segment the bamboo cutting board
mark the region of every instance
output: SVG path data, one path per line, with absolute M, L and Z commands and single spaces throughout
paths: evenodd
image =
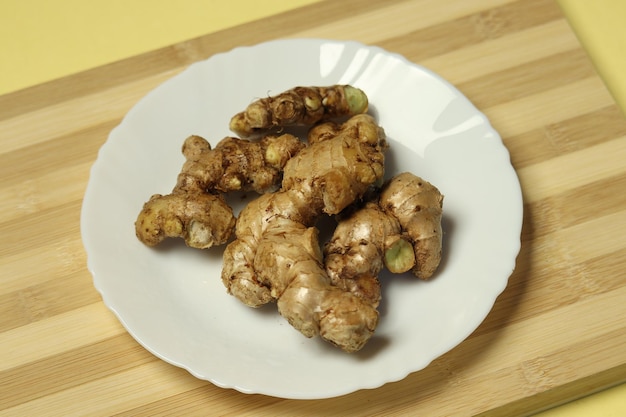
M 375 2 L 354 0 L 339 2 L 326 1 L 0 97 L 0 396 L 0 415 L 360 415 L 414 415 L 445 416 L 526 414 L 626 380 L 626 306 L 626 276 L 622 268 L 626 251 L 626 121 L 593 68 L 555 2 L 548 0 L 451 0 L 446 2 L 427 0 Z M 103 304 L 92 283 L 80 237 L 79 220 L 82 199 L 91 166 L 109 132 L 143 95 L 193 62 L 239 46 L 282 37 L 318 37 L 355 40 L 375 44 L 429 68 L 453 83 L 488 116 L 509 150 L 521 183 L 526 205 L 521 250 L 508 286 L 485 321 L 468 339 L 424 369 L 398 382 L 328 400 L 305 401 L 287 400 L 220 389 L 154 357 L 135 342 Z

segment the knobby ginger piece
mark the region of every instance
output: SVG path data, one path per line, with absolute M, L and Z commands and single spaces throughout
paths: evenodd
M 371 116 L 363 114 L 352 117 L 342 125 L 332 125 L 336 135 L 315 140 L 285 164 L 281 191 L 261 196 L 247 205 L 240 214 L 236 224 L 236 239 L 225 249 L 222 279 L 229 292 L 247 305 L 257 307 L 271 301 L 276 301 L 280 313 L 293 326 L 308 338 L 317 335 L 348 352 L 359 351 L 371 337 L 378 322 L 378 312 L 372 303 L 332 284 L 325 270 L 315 226 L 316 219 L 324 213 L 337 214 L 364 195 L 368 189 L 382 180 L 384 173 L 384 152 L 387 147 L 383 130 L 376 124 Z
M 324 247 L 325 268 L 334 285 L 345 289 L 363 298 L 370 300 L 374 305 L 378 305 L 381 297 L 380 287 L 378 276 L 383 267 L 385 251 L 389 240 L 401 234 L 399 222 L 393 217 L 382 211 L 376 202 L 369 202 L 361 208 L 343 216 L 339 222 L 331 238 Z
M 255 142 L 227 136 L 212 149 L 209 143 L 202 137 L 195 135 L 188 137 L 184 142 L 182 150 L 186 160 L 178 176 L 176 184 L 171 194 L 165 195 L 155 194 L 144 205 L 135 222 L 136 235 L 140 241 L 149 246 L 155 246 L 167 237 L 182 237 L 188 246 L 201 249 L 226 243 L 234 232 L 235 216 L 221 193 L 240 190 L 253 190 L 260 193 L 271 191 L 277 188 L 282 178 L 282 170 L 287 161 L 306 145 L 293 135 L 286 134 L 278 136 L 267 136 Z
M 230 122 L 230 129 L 238 135 L 245 138 L 261 131 L 276 127 L 283 127 L 297 125 L 312 125 L 318 122 L 335 118 L 365 113 L 368 108 L 368 98 L 362 90 L 349 85 L 335 85 L 327 87 L 296 87 L 275 96 L 265 98 L 254 101 L 244 111 L 233 116 Z
M 183 150 L 186 160 L 178 177 L 176 188 L 188 190 L 192 189 L 205 192 L 214 191 L 226 192 L 244 190 L 251 190 L 261 193 L 273 191 L 279 186 L 282 179 L 282 170 L 288 160 L 307 145 L 298 138 L 289 134 L 278 135 L 268 135 L 257 141 L 251 141 L 233 137 L 227 137 L 223 139 L 212 149 L 210 145 L 204 138 L 194 135 L 187 138 L 183 145 Z
M 148 246 L 155 246 L 168 237 L 178 237 L 183 238 L 188 246 L 202 249 L 226 243 L 232 234 L 235 223 L 235 218 L 231 209 L 221 195 L 180 191 L 167 195 L 154 194 L 144 205 L 135 224 L 136 234 L 141 241 Z
M 442 243 L 442 230 L 441 225 L 443 196 L 438 189 L 428 182 L 413 174 L 406 172 L 394 177 L 384 185 L 378 196 L 360 207 L 344 215 L 337 226 L 333 235 L 324 248 L 325 268 L 334 285 L 346 289 L 362 298 L 367 299 L 374 303 L 380 300 L 380 284 L 377 277 L 384 266 L 392 273 L 400 273 L 411 271 L 417 278 L 428 279 L 433 275 L 441 261 Z
M 412 274 L 421 279 L 429 279 L 434 273 L 440 264 L 442 252 L 442 210 L 444 197 L 434 185 L 423 179 L 413 174 L 406 172 L 394 177 L 381 192 L 379 204 L 384 211 L 398 219 L 405 236 L 411 242 L 414 249 L 415 265 L 412 269 Z

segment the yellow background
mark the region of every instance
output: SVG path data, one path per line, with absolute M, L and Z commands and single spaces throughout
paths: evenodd
M 243 0 L 76 0 L 0 0 L 0 94 L 16 90 L 165 46 L 311 3 L 318 0 L 265 0 L 261 1 Z
M 0 94 L 4 94 L 151 50 L 315 2 L 321 0 L 231 0 L 227 2 L 218 0 L 87 0 L 0 0 Z M 579 38 L 622 109 L 626 108 L 626 0 L 558 0 Z M 583 417 L 594 416 L 611 417 L 626 416 L 626 384 L 602 392 L 544 412 L 540 417 Z
M 580 40 L 621 108 L 626 112 L 626 1 L 622 0 L 557 0 Z

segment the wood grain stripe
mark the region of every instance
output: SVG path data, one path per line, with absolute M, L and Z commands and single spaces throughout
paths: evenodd
M 625 198 L 622 191 L 626 185 L 626 174 L 621 174 L 614 177 L 609 177 L 597 182 L 591 182 L 568 192 L 564 192 L 533 203 L 525 204 L 524 226 L 522 230 L 522 242 L 524 243 L 543 238 L 563 228 L 568 227 L 615 213 L 626 207 Z
M 624 241 L 623 237 L 626 236 L 626 211 L 621 211 L 595 218 L 586 222 L 565 228 L 551 235 L 560 241 L 564 247 L 568 249 L 568 256 L 572 262 L 586 261 L 603 255 L 607 253 L 607 247 L 606 242 L 614 242 L 612 248 L 617 249 L 626 247 L 626 243 L 619 244 Z M 622 274 L 615 279 L 620 280 L 622 284 L 626 283 L 626 274 Z
M 0 390 L 0 409 L 8 408 L 71 388 L 91 380 L 102 378 L 122 372 L 142 364 L 160 360 L 137 344 L 128 334 L 124 333 L 117 336 L 106 339 L 81 347 L 66 350 L 55 355 L 18 366 L 0 373 L 0 386 L 10 384 L 14 388 L 13 392 L 6 390 Z M 32 384 L 32 375 L 38 375 L 41 380 L 39 384 Z
M 22 216 L 32 214 L 42 210 L 46 210 L 63 204 L 67 201 L 82 199 L 85 191 L 85 178 L 89 177 L 90 169 L 93 163 L 93 154 L 85 161 L 71 161 L 72 165 L 66 159 L 65 166 L 53 170 L 43 169 L 42 173 L 34 175 L 26 170 L 31 167 L 33 171 L 41 170 L 46 165 L 37 165 L 30 163 L 20 167 L 14 171 L 26 171 L 25 176 L 17 178 L 13 181 L 0 181 L 0 196 L 0 222 L 7 222 L 16 220 Z M 56 193 L 50 193 L 46 191 L 54 189 Z M 97 148 L 92 151 L 97 152 Z
M 591 77 L 586 79 L 519 99 L 488 108 L 483 110 L 501 136 L 506 137 L 518 135 L 544 126 L 583 115 L 614 104 L 613 100 L 601 81 L 596 77 Z M 563 106 L 564 101 L 570 104 L 567 106 Z
M 52 394 L 29 401 L 4 410 L 11 415 L 23 415 L 31 413 L 58 416 L 79 415 L 84 411 L 85 403 L 75 399 L 88 399 L 90 415 L 109 415 L 132 407 L 137 404 L 172 395 L 209 384 L 193 377 L 188 372 L 170 365 L 162 361 L 151 361 L 125 371 L 106 376 L 99 379 L 59 391 Z M 136 381 L 142 381 L 141 387 L 136 387 Z
M 522 185 L 525 201 L 531 203 L 554 195 L 560 192 L 569 191 L 577 187 L 585 185 L 621 174 L 624 169 L 623 161 L 626 156 L 626 135 L 616 139 L 578 151 L 570 153 L 542 162 L 522 168 L 517 171 Z
M 358 39 L 365 43 L 371 43 L 380 42 L 382 36 L 388 38 L 401 36 L 417 29 L 439 24 L 447 20 L 454 19 L 481 12 L 487 9 L 500 6 L 511 2 L 511 0 L 487 0 L 480 3 L 457 0 L 450 0 L 445 3 L 435 0 L 413 0 L 394 5 L 386 2 L 380 2 L 382 7 L 374 11 L 362 12 L 355 11 L 354 15 L 336 22 L 332 22 L 322 25 L 318 25 L 312 29 L 296 31 L 289 36 L 301 38 L 312 37 L 327 37 L 335 39 Z M 371 27 L 376 27 L 375 32 Z M 406 28 L 413 28 L 411 31 Z
M 411 60 L 419 63 L 433 57 L 459 52 L 472 60 L 482 59 L 486 54 L 474 53 L 476 48 L 480 48 L 486 53 L 488 48 L 501 43 L 500 38 L 511 39 L 519 38 L 521 33 L 526 44 L 534 40 L 533 32 L 559 25 L 555 20 L 562 22 L 562 16 L 557 8 L 544 1 L 539 0 L 523 1 L 524 0 L 502 5 L 486 11 L 480 11 L 454 19 L 430 25 L 402 35 L 384 39 L 380 45 L 393 51 L 398 50 L 406 51 Z M 554 42 L 553 36 L 545 36 L 544 38 Z M 507 50 L 498 48 L 500 54 Z M 518 52 L 525 53 L 523 49 Z M 449 35 L 454 32 L 454 36 Z M 498 55 L 493 53 L 489 55 Z
M 48 281 L 76 273 L 80 271 L 87 275 L 86 266 L 86 258 L 82 241 L 79 235 L 61 238 L 48 245 L 31 249 L 20 251 L 11 255 L 2 256 L 2 286 L 0 286 L 0 297 L 13 292 L 40 285 L 45 285 Z
M 167 416 L 173 409 L 182 415 L 203 417 L 209 409 L 216 415 L 225 416 L 239 416 L 248 408 L 267 408 L 274 412 L 281 408 L 280 404 L 283 400 L 261 395 L 247 395 L 231 390 L 223 390 L 217 393 L 212 386 L 201 386 L 166 398 L 161 398 L 114 415 L 116 417 L 140 417 Z M 219 399 L 219 406 L 215 406 L 215 398 Z M 242 407 L 242 403 L 246 403 L 247 407 Z
M 77 98 L 72 98 L 47 107 L 22 114 L 0 122 L 0 136 L 6 139 L 3 144 L 3 152 L 7 153 L 12 151 L 39 144 L 52 139 L 89 129 L 96 125 L 102 125 L 103 121 L 119 121 L 134 104 L 149 91 L 164 81 L 180 72 L 182 68 L 177 68 L 156 75 L 92 94 Z M 39 123 L 33 123 L 32 120 L 39 120 Z
M 516 67 L 530 61 L 536 60 L 551 56 L 555 51 L 562 52 L 578 48 L 577 40 L 570 32 L 566 31 L 567 21 L 559 20 L 518 32 L 470 46 L 441 55 L 429 57 L 415 62 L 433 70 L 454 84 L 465 82 L 473 78 L 484 76 L 490 73 Z M 406 56 L 413 60 L 414 50 L 419 47 L 407 45 L 403 50 L 409 50 Z
M 592 111 L 588 113 L 559 122 L 549 124 L 521 134 L 504 138 L 504 142 L 510 152 L 513 165 L 518 169 L 553 158 L 553 157 L 602 143 L 617 138 L 626 134 L 626 121 L 618 108 L 613 105 Z
M 579 48 L 558 53 L 554 53 L 550 56 L 526 62 L 504 70 L 493 69 L 490 73 L 481 77 L 475 78 L 468 82 L 460 83 L 456 86 L 479 108 L 487 108 L 537 94 L 548 90 L 568 85 L 591 77 L 595 75 L 593 67 L 589 64 L 586 54 Z
M 613 358 L 619 355 L 619 348 L 611 341 L 626 342 L 624 328 L 620 327 L 602 334 L 595 339 L 572 339 L 572 343 L 578 343 L 579 348 L 574 352 L 570 352 L 569 346 L 559 347 L 548 353 L 539 355 L 535 358 L 523 361 L 518 365 L 509 365 L 485 374 L 485 378 L 464 380 L 459 389 L 451 389 L 448 394 L 461 396 L 469 407 L 474 407 L 473 416 L 495 404 L 494 411 L 479 415 L 490 416 L 527 415 L 537 412 L 540 408 L 555 404 L 566 399 L 556 388 L 561 387 L 569 381 L 583 381 L 587 379 L 591 385 L 598 387 L 597 381 L 602 381 L 602 375 L 595 376 L 593 369 L 600 365 L 596 358 L 601 357 Z M 524 393 L 525 402 L 515 403 L 516 411 L 505 406 L 515 402 L 515 396 L 510 393 L 503 384 L 504 381 L 513 381 Z M 534 399 L 540 393 L 552 394 L 552 398 Z M 472 393 L 480 392 L 478 403 L 472 399 Z M 464 415 L 465 410 L 459 409 L 455 415 Z M 622 380 L 626 375 L 622 369 Z M 620 378 L 619 374 L 613 377 Z M 496 412 L 499 407 L 503 407 Z
M 46 357 L 50 357 L 66 351 L 68 346 L 76 348 L 98 342 L 126 332 L 112 313 L 106 308 L 102 302 L 97 302 L 68 312 L 0 333 L 0 346 L 11 346 L 12 350 L 7 350 L 0 365 L 0 372 L 4 371 L 42 359 L 41 347 L 45 345 Z M 97 327 L 94 323 L 98 323 Z
M 17 194 L 27 200 L 39 197 L 28 194 L 28 180 L 34 186 L 32 179 L 54 179 L 54 173 L 71 169 L 77 165 L 93 163 L 100 147 L 106 140 L 110 132 L 117 124 L 116 119 L 91 126 L 85 129 L 27 146 L 0 155 L 0 162 L 4 163 L 0 169 L 0 192 L 10 194 L 12 186 L 20 190 Z M 53 161 L 46 161 L 53 152 L 57 156 Z M 80 182 L 86 182 L 88 175 L 77 178 Z M 5 219 L 1 216 L 0 221 Z
M 449 366 L 462 372 L 473 364 L 463 364 L 464 357 L 467 349 L 478 352 L 485 349 L 496 350 L 500 353 L 497 358 L 490 358 L 489 363 L 481 362 L 481 373 L 490 374 L 499 370 L 509 368 L 509 364 L 526 362 L 565 349 L 574 344 L 579 343 L 592 344 L 594 339 L 601 337 L 610 332 L 615 332 L 626 329 L 626 324 L 620 317 L 616 317 L 611 310 L 621 305 L 626 294 L 626 290 L 622 287 L 581 300 L 577 303 L 562 306 L 542 313 L 522 321 L 510 323 L 506 329 L 491 333 L 487 333 L 472 337 L 463 342 L 462 347 L 458 352 L 452 351 L 445 356 L 445 360 L 450 361 Z M 502 346 L 513 346 L 523 344 L 529 348 L 522 352 L 514 349 L 501 349 Z M 577 319 L 576 326 L 563 326 L 575 312 Z M 607 306 L 604 311 L 597 311 L 597 303 Z M 603 358 L 608 364 L 616 359 L 609 358 Z M 598 322 L 604 323 L 602 327 L 596 326 Z M 580 331 L 586 329 L 585 333 Z
M 79 222 L 82 199 L 63 203 L 57 206 L 21 217 L 16 221 L 9 221 L 0 224 L 0 235 L 9 237 L 0 241 L 0 256 L 4 257 L 39 248 L 62 241 L 70 233 L 80 235 Z M 65 227 L 58 227 L 59 223 L 64 223 Z
M 83 271 L 64 276 L 59 276 L 53 280 L 49 280 L 41 284 L 21 289 L 15 292 L 0 295 L 0 333 L 9 330 L 61 314 L 101 301 L 100 295 L 95 289 L 90 275 Z

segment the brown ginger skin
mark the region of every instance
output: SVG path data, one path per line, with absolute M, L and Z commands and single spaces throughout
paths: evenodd
M 336 228 L 331 239 L 324 247 L 324 255 L 326 271 L 334 284 L 370 301 L 373 305 L 378 305 L 381 297 L 380 286 L 377 278 L 384 265 L 385 253 L 388 241 L 401 234 L 401 230 L 398 220 L 382 211 L 377 202 L 369 202 L 362 207 L 343 215 Z
M 168 237 L 182 237 L 188 246 L 201 249 L 223 244 L 230 238 L 234 229 L 235 219 L 232 210 L 221 195 L 205 193 L 195 193 L 183 191 L 179 191 L 168 195 L 155 194 L 144 205 L 135 224 L 136 234 L 141 241 L 148 246 L 156 246 Z
M 444 197 L 436 187 L 427 181 L 413 174 L 406 172 L 396 176 L 385 186 L 381 192 L 379 203 L 384 211 L 398 219 L 405 236 L 413 243 L 415 262 L 412 272 L 415 276 L 421 279 L 430 279 L 440 264 L 442 252 L 442 209 Z
M 202 137 L 193 135 L 185 140 L 182 150 L 186 160 L 178 176 L 177 182 L 171 194 L 165 195 L 155 194 L 144 205 L 135 222 L 136 235 L 140 241 L 149 246 L 155 246 L 168 237 L 182 237 L 188 246 L 201 249 L 226 243 L 234 231 L 235 219 L 234 214 L 221 193 L 240 190 L 253 190 L 261 193 L 276 189 L 282 177 L 282 170 L 287 160 L 305 147 L 304 143 L 294 136 L 286 134 L 279 136 L 267 136 L 255 142 L 229 137 L 224 138 L 212 150 L 210 144 Z
M 442 242 L 441 220 L 443 197 L 435 186 L 409 172 L 399 174 L 386 183 L 377 198 L 343 216 L 331 238 L 324 248 L 325 267 L 334 285 L 347 289 L 360 297 L 377 302 L 380 298 L 380 284 L 377 277 L 384 266 L 393 273 L 402 273 L 410 270 L 417 278 L 428 279 L 433 275 L 441 260 Z
M 370 115 L 357 115 L 340 126 L 333 126 L 337 134 L 312 143 L 287 162 L 281 188 L 278 192 L 263 195 L 248 204 L 241 212 L 236 225 L 236 240 L 228 245 L 225 252 L 222 279 L 229 292 L 246 304 L 255 307 L 275 300 L 281 315 L 306 337 L 318 335 L 349 353 L 361 349 L 374 332 L 378 319 L 376 308 L 369 302 L 332 284 L 323 266 L 323 260 L 314 223 L 322 213 L 337 214 L 362 196 L 374 184 L 380 182 L 384 174 L 384 152 L 386 145 L 384 133 Z
M 296 87 L 274 96 L 257 100 L 252 103 L 243 111 L 232 117 L 229 125 L 231 130 L 240 136 L 245 138 L 262 131 L 275 127 L 281 127 L 299 125 L 312 125 L 318 122 L 335 118 L 354 115 L 366 112 L 368 108 L 368 102 L 367 97 L 363 91 L 350 85 L 335 85 L 327 87 Z
M 251 190 L 261 193 L 272 191 L 278 187 L 282 178 L 282 170 L 287 161 L 305 147 L 304 143 L 295 136 L 288 134 L 284 134 L 279 136 L 269 135 L 262 138 L 258 141 L 250 141 L 232 137 L 227 137 L 223 139 L 212 149 L 210 145 L 204 138 L 194 135 L 187 138 L 183 145 L 183 154 L 187 158 L 178 177 L 176 188 L 183 189 L 193 189 L 206 192 L 211 191 L 228 192 L 242 190 L 246 191 Z

